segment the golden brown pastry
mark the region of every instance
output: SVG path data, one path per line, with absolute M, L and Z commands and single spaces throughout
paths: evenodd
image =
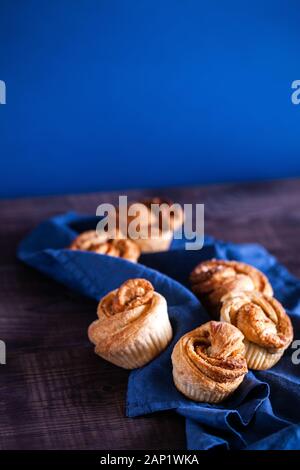
M 155 197 L 155 198 L 144 200 L 136 203 L 132 203 L 128 208 L 129 214 L 127 215 L 128 227 L 135 219 L 139 218 L 139 223 L 134 225 L 139 233 L 143 232 L 143 236 L 133 239 L 139 246 L 142 252 L 151 252 L 164 251 L 168 250 L 172 240 L 174 232 L 180 228 L 184 221 L 184 213 L 182 209 L 178 204 L 174 206 L 176 210 L 173 212 L 169 209 L 173 206 L 173 202 L 168 200 Z M 123 233 L 125 231 L 125 235 L 129 238 L 133 238 L 129 232 L 127 226 L 119 228 Z M 156 215 L 153 210 L 151 210 L 153 204 L 160 205 L 160 212 Z M 155 236 L 151 230 L 151 226 L 156 232 Z M 169 225 L 164 226 L 165 221 L 169 221 Z
M 97 312 L 99 318 L 90 325 L 88 332 L 89 339 L 95 346 L 95 353 L 118 366 L 128 369 L 141 367 L 149 362 L 162 352 L 172 339 L 172 328 L 169 320 L 166 301 L 164 297 L 155 291 L 151 283 L 144 279 L 130 279 L 124 283 L 117 289 L 106 295 L 99 303 Z
M 239 386 L 247 372 L 247 364 L 244 355 L 243 335 L 238 329 L 231 325 L 226 323 L 212 321 L 204 324 L 183 336 L 177 343 L 174 348 L 172 355 L 173 373 L 174 382 L 178 390 L 192 400 L 213 403 L 218 403 L 225 399 Z
M 245 355 L 247 362 L 249 368 L 260 370 L 268 369 L 276 364 L 292 341 L 293 337 L 293 331 L 291 322 L 283 307 L 275 298 L 267 296 L 257 292 L 247 292 L 238 294 L 230 294 L 225 297 L 223 303 L 221 310 L 221 320 L 228 322 L 234 325 L 243 333 L 246 350 Z
M 101 254 L 105 254 L 111 256 L 118 257 L 129 260 L 136 263 L 140 255 L 140 249 L 137 244 L 133 241 L 128 239 L 108 239 L 106 234 L 101 235 L 95 230 L 90 230 L 84 232 L 77 236 L 70 246 L 70 250 L 75 250 L 90 251 Z
M 195 293 L 204 306 L 214 317 L 219 318 L 222 297 L 230 292 L 251 291 L 257 291 L 272 296 L 273 292 L 272 288 L 266 276 L 257 269 L 245 263 L 234 261 L 229 261 L 212 259 L 201 263 L 194 269 L 190 276 L 191 287 L 193 292 Z

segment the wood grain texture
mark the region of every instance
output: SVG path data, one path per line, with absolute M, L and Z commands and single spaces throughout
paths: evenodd
M 94 214 L 97 206 L 102 202 L 116 202 L 118 193 L 100 193 L 94 194 L 7 200 L 0 201 L 0 242 L 1 246 L 0 269 L 0 336 L 7 344 L 7 364 L 0 367 L 1 380 L 0 387 L 1 424 L 0 429 L 0 449 L 185 449 L 184 420 L 172 411 L 134 419 L 125 418 L 125 401 L 128 373 L 96 357 L 86 335 L 86 329 L 95 316 L 95 302 L 82 297 L 18 262 L 15 257 L 16 247 L 19 241 L 43 219 L 70 210 Z M 180 203 L 205 203 L 205 232 L 218 238 L 238 242 L 256 242 L 262 244 L 275 255 L 296 275 L 300 277 L 300 263 L 298 259 L 300 248 L 300 179 L 267 182 L 126 192 L 132 200 L 156 195 L 167 196 Z

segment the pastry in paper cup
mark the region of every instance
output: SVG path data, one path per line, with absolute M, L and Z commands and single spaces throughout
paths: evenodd
M 221 310 L 221 320 L 235 325 L 243 334 L 245 338 L 245 355 L 249 369 L 263 370 L 271 368 L 277 363 L 293 340 L 293 330 L 290 318 L 285 311 L 282 305 L 273 297 L 267 296 L 258 292 L 245 292 L 243 293 L 235 293 L 229 294 L 223 298 L 223 302 Z
M 247 364 L 244 355 L 245 348 L 243 342 L 243 334 L 236 328 L 232 325 L 220 322 L 210 321 L 191 331 L 179 339 L 174 348 L 172 355 L 173 373 L 173 377 L 176 388 L 187 397 L 195 401 L 213 403 L 218 403 L 224 400 L 233 393 L 242 382 L 247 371 Z
M 190 276 L 191 289 L 199 299 L 203 305 L 209 312 L 213 318 L 219 319 L 222 297 L 229 293 L 247 291 L 257 291 L 272 296 L 273 292 L 272 288 L 266 276 L 259 270 L 243 262 L 212 259 L 204 261 L 195 267 Z
M 135 369 L 143 366 L 160 354 L 167 346 L 172 338 L 172 329 L 168 314 L 166 298 L 155 291 L 151 283 L 144 279 L 129 279 L 117 289 L 109 293 L 100 301 L 97 311 L 99 318 L 91 324 L 88 330 L 89 339 L 95 346 L 95 353 L 115 365 L 128 369 Z

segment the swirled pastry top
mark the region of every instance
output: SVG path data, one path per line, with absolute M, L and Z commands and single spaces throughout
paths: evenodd
M 106 295 L 100 302 L 98 306 L 97 312 L 99 319 L 91 324 L 89 328 L 89 338 L 96 346 L 96 353 L 98 348 L 107 355 L 112 348 L 115 349 L 125 342 L 135 340 L 138 335 L 142 342 L 142 332 L 145 326 L 148 326 L 147 334 L 151 334 L 151 330 L 157 327 L 161 317 L 167 316 L 167 307 L 166 300 L 159 293 L 155 292 L 151 283 L 144 279 L 129 279 L 120 286 L 120 288 L 113 291 Z
M 133 261 L 137 261 L 137 260 L 140 255 L 140 249 L 134 241 L 127 239 L 109 239 L 105 233 L 100 234 L 95 230 L 90 230 L 84 232 L 77 236 L 70 246 L 70 250 L 76 250 L 89 251 L 101 254 L 105 254 L 111 256 L 119 257 Z
M 247 292 L 236 294 L 230 294 L 225 297 L 221 311 L 221 319 L 229 322 L 237 327 L 244 335 L 247 340 L 271 351 L 275 351 L 287 348 L 293 339 L 293 330 L 291 322 L 282 305 L 274 298 L 255 292 Z
M 228 384 L 235 381 L 247 373 L 247 366 L 244 354 L 243 334 L 236 328 L 232 325 L 225 323 L 212 321 L 204 324 L 183 336 L 178 342 L 173 351 L 173 361 L 185 359 L 186 363 L 182 370 L 182 374 L 186 374 L 190 382 L 196 381 L 199 373 L 202 381 L 206 378 L 207 382 L 207 387 L 211 388 L 213 382 Z
M 144 279 L 130 279 L 124 283 L 115 291 L 113 291 L 113 295 L 104 298 L 100 303 L 98 309 L 99 318 L 102 313 L 107 317 L 114 316 L 115 314 L 127 312 L 142 306 L 149 306 L 154 294 L 154 289 L 151 283 Z
M 257 269 L 245 263 L 234 261 L 219 260 L 213 259 L 201 263 L 194 269 L 190 276 L 191 285 L 194 293 L 200 296 L 209 296 L 210 303 L 217 304 L 223 296 L 232 291 L 258 291 L 270 296 L 274 293 L 266 276 Z

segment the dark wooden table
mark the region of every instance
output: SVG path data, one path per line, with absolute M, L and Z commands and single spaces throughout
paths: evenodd
M 117 202 L 117 193 L 100 193 L 96 194 L 9 200 L 0 201 L 1 280 L 0 285 L 0 338 L 7 343 L 7 365 L 0 365 L 0 406 L 1 412 L 0 449 L 185 449 L 184 421 L 172 411 L 144 417 L 131 419 L 125 417 L 125 398 L 128 373 L 96 357 L 86 335 L 87 326 L 95 317 L 95 302 L 82 297 L 18 262 L 15 257 L 16 246 L 20 240 L 42 220 L 56 214 L 71 210 L 94 214 L 97 205 L 103 202 Z M 131 199 L 156 195 L 165 195 L 180 203 L 189 202 L 205 203 L 205 215 L 206 233 L 216 237 L 237 242 L 257 242 L 262 244 L 274 254 L 295 274 L 300 276 L 300 180 L 283 180 L 279 181 L 199 187 L 127 192 Z

